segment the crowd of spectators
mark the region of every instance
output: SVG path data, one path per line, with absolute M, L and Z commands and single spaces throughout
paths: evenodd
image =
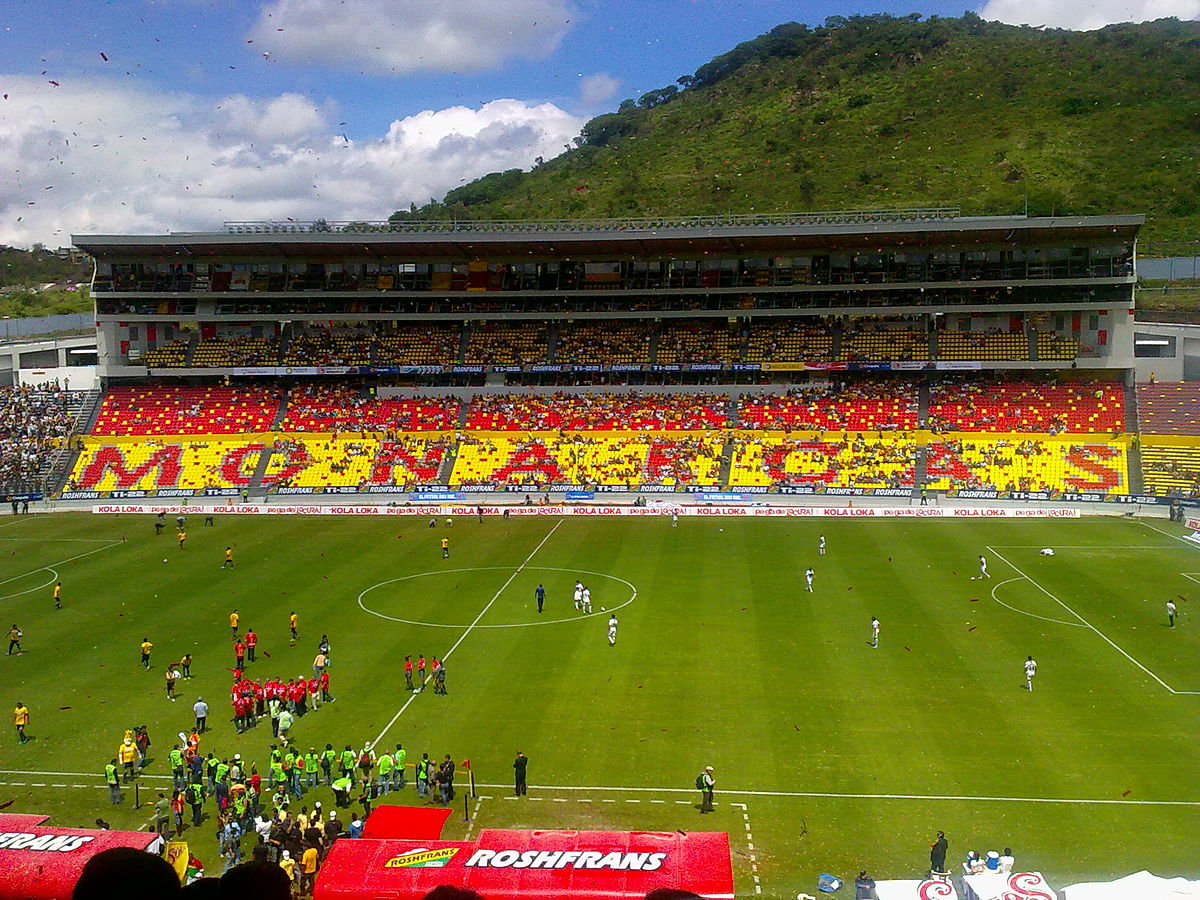
M 855 382 L 799 387 L 780 394 L 742 395 L 739 413 L 742 427 L 774 430 L 854 431 L 911 430 L 917 428 L 918 406 L 917 388 L 912 382 L 893 379 L 868 379 Z
M 73 421 L 66 407 L 67 395 L 56 382 L 32 387 L 28 386 L 0 388 L 0 483 L 23 490 L 19 483 L 35 478 L 54 450 L 63 444 L 72 432 Z
M 250 385 L 243 387 L 204 386 L 194 387 L 113 387 L 105 396 L 91 433 L 97 435 L 172 435 L 256 433 L 269 430 L 278 409 L 283 393 L 277 388 Z
M 461 411 L 461 402 L 455 397 L 373 397 L 365 390 L 337 384 L 312 384 L 291 388 L 287 398 L 287 409 L 279 430 L 294 432 L 381 432 L 392 436 L 399 432 L 453 429 Z
M 467 411 L 466 428 L 474 430 L 603 430 L 626 431 L 665 430 L 704 430 L 725 427 L 728 423 L 728 396 L 722 395 L 691 393 L 669 394 L 630 391 L 618 393 L 608 393 L 502 394 L 478 395 L 472 399 Z
M 976 379 L 958 380 L 931 387 L 928 426 L 934 432 L 954 431 L 1033 432 L 1054 435 L 1066 432 L 1124 432 L 1124 386 L 1114 382 L 1086 381 L 1059 383 L 1051 378 L 1035 381 L 989 382 Z
M 556 362 L 584 365 L 607 365 L 640 363 L 649 360 L 653 327 L 651 323 L 628 320 L 565 323 L 560 325 L 555 352 Z
M 871 488 L 905 488 L 914 485 L 918 444 L 911 435 L 879 432 L 874 437 L 864 434 L 843 434 L 840 439 L 796 439 L 740 434 L 733 439 L 731 484 L 816 485 Z

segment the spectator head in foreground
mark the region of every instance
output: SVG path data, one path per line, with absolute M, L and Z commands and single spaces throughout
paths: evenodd
M 115 897 L 127 897 L 142 900 L 164 900 L 178 897 L 181 890 L 179 879 L 173 868 L 162 857 L 133 848 L 117 847 L 100 852 L 87 861 L 72 893 L 72 900 L 108 900 Z

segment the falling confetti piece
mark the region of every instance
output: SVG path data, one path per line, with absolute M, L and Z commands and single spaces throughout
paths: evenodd
M 904 646 L 904 649 L 907 651 L 911 652 L 911 648 L 907 646 Z
M 58 82 L 54 80 L 50 80 L 49 83 L 52 85 L 57 86 L 55 87 L 60 86 L 59 82 Z
M 971 632 L 977 629 L 978 626 L 972 626 L 967 630 L 970 632 Z
M 106 62 L 110 60 L 104 52 L 100 52 L 100 56 L 102 60 Z
M 979 602 L 978 598 L 972 598 L 968 601 L 971 602 Z
M 1127 797 L 1131 792 L 1131 790 L 1126 790 L 1122 793 L 1122 797 Z

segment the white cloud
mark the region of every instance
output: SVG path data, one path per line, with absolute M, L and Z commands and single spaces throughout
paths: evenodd
M 471 72 L 493 69 L 512 59 L 542 59 L 554 51 L 569 28 L 573 13 L 569 0 L 456 0 L 450 3 L 421 0 L 274 0 L 266 5 L 248 36 L 256 48 L 283 62 L 323 63 L 378 74 L 403 74 L 416 71 Z
M 620 86 L 620 81 L 612 76 L 602 73 L 597 73 L 583 78 L 580 84 L 580 100 L 586 106 L 591 106 L 601 104 L 615 96 Z
M 425 111 L 393 122 L 385 135 L 351 141 L 332 131 L 330 110 L 299 93 L 258 100 L 239 95 L 219 99 L 144 91 L 106 82 L 65 82 L 57 88 L 38 78 L 0 77 L 9 96 L 0 107 L 0 243 L 66 245 L 71 233 L 213 230 L 226 220 L 287 219 L 383 219 L 396 209 L 440 197 L 448 189 L 492 171 L 528 167 L 537 156 L 552 158 L 578 133 L 584 121 L 549 103 L 535 105 L 512 99 L 495 100 L 478 108 L 457 107 Z
M 1200 0 L 986 0 L 979 13 L 982 18 L 1010 23 L 1053 27 L 1084 31 L 1098 29 L 1110 24 L 1125 22 L 1140 22 L 1171 17 L 1186 20 L 1200 18 Z

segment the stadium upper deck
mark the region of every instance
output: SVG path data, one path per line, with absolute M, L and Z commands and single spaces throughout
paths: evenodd
M 939 209 L 786 216 L 608 220 L 593 222 L 340 223 L 240 223 L 206 234 L 75 236 L 74 243 L 94 256 L 101 373 L 109 377 L 145 377 L 148 368 L 170 374 L 321 374 L 349 369 L 413 375 L 648 370 L 675 372 L 885 366 L 893 361 L 911 366 L 1035 368 L 1074 362 L 1085 367 L 1122 368 L 1132 362 L 1132 289 L 1139 216 L 968 218 Z M 597 341 L 613 345 L 581 362 Z

